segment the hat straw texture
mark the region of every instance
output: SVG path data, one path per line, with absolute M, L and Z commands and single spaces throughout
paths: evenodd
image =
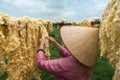
M 99 38 L 98 33 L 98 28 L 94 28 L 82 27 L 71 27 L 63 26 L 60 30 L 60 34 L 64 44 L 65 44 L 66 47 L 75 58 L 81 63 L 89 67 L 92 67 L 96 64 L 98 56 L 97 51 L 98 53 L 98 36 Z

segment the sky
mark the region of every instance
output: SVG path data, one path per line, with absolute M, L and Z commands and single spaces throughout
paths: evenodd
M 49 19 L 53 21 L 61 21 L 62 18 L 64 18 L 68 21 L 79 21 L 85 19 L 89 19 L 89 18 L 93 19 L 100 18 L 102 15 L 106 6 L 110 0 L 0 0 L 0 13 L 6 13 L 10 15 L 11 16 L 17 17 L 28 16 L 34 18 L 38 18 Z

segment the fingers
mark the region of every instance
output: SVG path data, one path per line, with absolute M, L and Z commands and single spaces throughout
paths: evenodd
M 40 41 L 40 43 L 45 43 L 46 38 L 45 40 L 45 38 L 41 38 Z
M 49 39 L 49 36 L 44 37 L 47 39 Z
M 40 41 L 40 42 L 45 40 L 45 38 L 41 38 Z
M 50 40 L 54 39 L 52 37 L 48 36 L 47 35 L 46 39 Z
M 49 36 L 47 36 L 46 39 L 48 39 L 51 44 L 55 43 L 55 39 Z

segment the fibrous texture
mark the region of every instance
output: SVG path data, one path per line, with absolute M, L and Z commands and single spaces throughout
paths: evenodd
M 80 27 L 81 26 L 91 27 L 91 21 L 93 20 L 87 19 L 85 20 L 81 20 L 79 23 Z
M 66 22 L 67 24 L 67 20 L 63 18 L 62 20 L 61 18 L 61 22 L 65 24 Z
M 120 80 L 120 0 L 111 0 L 111 1 L 107 6 L 102 17 L 101 21 L 101 25 L 99 34 L 101 47 L 101 56 L 108 58 L 109 58 L 109 60 L 110 64 L 114 67 L 112 68 L 115 68 L 115 74 L 113 78 L 113 80 Z
M 72 22 L 72 25 L 77 26 L 81 26 L 79 27 L 83 26 L 81 27 L 86 27 L 99 28 L 100 26 L 100 24 L 91 24 L 92 20 L 90 19 L 84 19 L 86 20 L 82 20 L 79 22 L 75 22 L 77 21 Z
M 39 70 L 36 65 L 36 52 L 39 47 L 40 44 L 39 41 L 41 38 L 48 36 L 48 32 L 52 30 L 52 27 L 53 23 L 51 21 L 47 20 L 43 20 L 26 17 L 17 18 L 11 17 L 5 14 L 0 14 L 0 75 L 3 74 L 7 69 L 8 76 L 7 80 L 30 80 L 34 77 L 37 79 L 35 80 L 40 80 Z M 45 46 L 45 54 L 48 59 L 50 57 L 49 50 L 49 45 L 47 40 L 46 39 Z M 8 61 L 7 65 L 4 58 L 6 58 Z
M 3 50 L 1 49 L 2 45 L 3 40 L 4 42 L 5 37 L 1 31 L 0 32 L 0 75 L 4 73 L 6 70 L 5 57 Z

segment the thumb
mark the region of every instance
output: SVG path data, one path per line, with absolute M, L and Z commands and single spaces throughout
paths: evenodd
M 49 36 L 44 37 L 47 39 L 49 39 Z

